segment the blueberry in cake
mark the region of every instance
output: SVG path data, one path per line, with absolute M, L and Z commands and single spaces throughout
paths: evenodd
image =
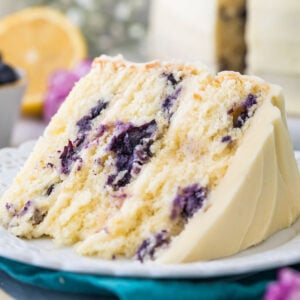
M 292 224 L 300 214 L 300 185 L 299 174 L 286 127 L 283 102 L 280 88 L 269 84 L 256 77 L 245 76 L 232 72 L 222 72 L 216 75 L 211 74 L 199 63 L 155 62 L 136 64 L 125 61 L 121 56 L 113 58 L 102 56 L 94 61 L 92 70 L 87 76 L 78 82 L 36 145 L 31 155 L 11 186 L 4 194 L 0 202 L 0 222 L 14 235 L 25 238 L 51 237 L 58 245 L 74 245 L 77 252 L 83 255 L 95 255 L 105 259 L 120 258 L 135 258 L 141 261 L 154 260 L 165 263 L 174 263 L 213 259 L 233 254 L 261 242 L 275 232 Z

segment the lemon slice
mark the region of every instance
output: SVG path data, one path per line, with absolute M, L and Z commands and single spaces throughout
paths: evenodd
M 63 68 L 71 68 L 82 59 L 86 56 L 86 43 L 79 29 L 73 24 L 60 12 L 47 7 L 33 7 L 15 13 L 8 16 L 0 21 L 0 51 L 2 54 L 5 62 L 24 69 L 27 74 L 29 83 L 27 91 L 22 104 L 22 113 L 29 115 L 40 115 L 42 111 L 43 100 L 47 85 L 48 76 L 55 70 Z

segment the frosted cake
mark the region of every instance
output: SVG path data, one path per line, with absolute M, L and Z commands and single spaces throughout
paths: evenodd
M 300 38 L 299 34 L 300 22 L 300 2 L 291 0 L 284 1 L 278 0 L 267 0 L 263 1 L 255 0 L 247 1 L 247 9 L 248 13 L 246 34 L 247 46 L 247 72 L 251 74 L 257 74 L 267 80 L 280 84 L 284 89 L 287 102 L 287 111 L 291 114 L 300 116 L 299 86 L 300 76 Z M 265 15 L 272 10 L 272 15 L 266 19 Z
M 300 73 L 300 1 L 290 0 L 283 1 L 279 0 L 209 0 L 152 0 L 151 4 L 148 43 L 148 58 L 168 59 L 172 58 L 188 60 L 200 59 L 213 70 L 231 70 L 258 75 L 266 80 L 279 84 L 284 87 L 286 102 L 286 108 L 289 114 L 300 115 L 299 87 Z
M 199 58 L 205 62 L 211 69 L 219 71 L 224 70 L 232 70 L 242 72 L 245 67 L 246 44 L 245 39 L 246 9 L 246 0 L 192 0 L 188 1 L 182 0 L 152 0 L 150 8 L 150 26 L 148 40 L 148 53 L 151 58 L 168 59 L 172 58 L 179 59 L 198 60 Z
M 74 245 L 77 252 L 83 255 L 94 255 L 105 259 L 134 258 L 143 262 L 150 259 L 165 263 L 174 263 L 213 259 L 230 255 L 263 241 L 273 233 L 292 224 L 300 214 L 300 178 L 286 126 L 281 88 L 269 84 L 258 78 L 227 71 L 213 76 L 200 64 L 155 61 L 143 64 L 135 64 L 124 60 L 120 56 L 113 58 L 102 56 L 94 61 L 91 72 L 76 85 L 38 142 L 26 163 L 0 201 L 0 222 L 14 235 L 28 239 L 48 236 L 60 245 Z

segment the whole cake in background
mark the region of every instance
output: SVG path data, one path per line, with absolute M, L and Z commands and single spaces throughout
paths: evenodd
M 113 58 L 103 56 L 95 59 L 91 72 L 78 82 L 48 126 L 23 168 L 0 200 L 0 222 L 14 235 L 28 239 L 49 236 L 59 245 L 75 245 L 76 251 L 84 255 L 95 255 L 105 259 L 126 258 L 135 258 L 143 262 L 150 259 L 165 263 L 175 263 L 214 259 L 230 255 L 261 242 L 275 232 L 292 224 L 300 215 L 300 185 L 299 174 L 286 126 L 282 95 L 279 87 L 271 85 L 256 77 L 245 76 L 232 72 L 222 72 L 214 76 L 199 63 L 151 62 L 143 64 L 135 64 L 124 60 L 119 56 Z
M 173 58 L 187 60 L 203 60 L 211 70 L 232 70 L 260 76 L 284 87 L 286 98 L 287 113 L 300 115 L 299 87 L 300 71 L 300 37 L 299 33 L 300 7 L 300 2 L 293 0 L 268 0 L 264 1 L 256 0 L 192 0 L 188 1 L 182 0 L 153 0 L 151 4 L 150 23 L 148 43 L 148 52 L 150 59 L 168 59 Z
M 300 37 L 299 33 L 300 27 L 300 1 L 288 0 L 266 0 L 262 1 L 256 0 L 247 0 L 247 6 L 248 12 L 246 37 L 247 43 L 247 72 L 261 76 L 265 79 L 274 82 L 283 86 L 286 98 L 286 105 L 287 111 L 291 114 L 300 116 L 300 100 L 299 96 L 300 92 Z M 270 16 L 266 18 L 267 13 Z
M 176 0 L 155 0 L 151 2 L 149 37 L 149 54 L 151 58 L 168 59 L 172 58 L 188 60 L 202 60 L 212 69 L 217 71 L 226 70 L 232 70 L 242 72 L 245 67 L 245 60 L 246 48 L 244 36 L 245 32 L 246 8 L 246 0 L 196 0 L 192 1 Z

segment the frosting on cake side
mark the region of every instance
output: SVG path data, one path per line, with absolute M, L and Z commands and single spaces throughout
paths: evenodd
M 202 64 L 187 64 L 176 62 L 152 62 L 144 64 L 133 64 L 118 57 L 112 58 L 103 56 L 95 60 L 91 72 L 77 84 L 47 128 L 25 165 L 0 201 L 0 221 L 14 235 L 26 238 L 51 237 L 59 245 L 74 245 L 78 253 L 110 259 L 122 257 L 135 258 L 141 261 L 156 260 L 166 263 L 173 263 L 212 259 L 233 254 L 262 241 L 275 232 L 292 224 L 300 213 L 300 179 L 285 123 L 283 102 L 280 88 L 270 85 L 258 78 L 227 71 L 212 76 Z

